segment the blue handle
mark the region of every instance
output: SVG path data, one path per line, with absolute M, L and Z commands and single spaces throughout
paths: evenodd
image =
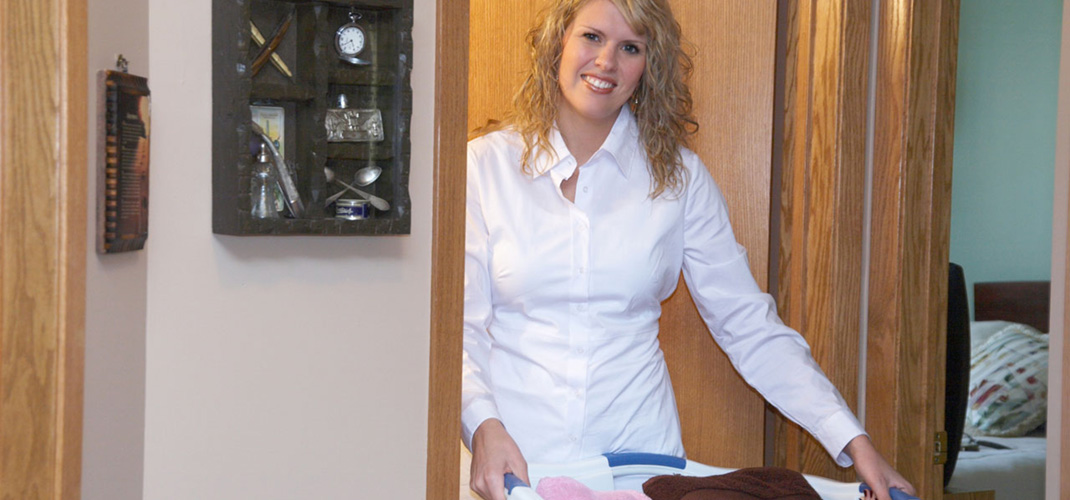
M 920 500 L 918 497 L 912 496 L 898 489 L 898 488 L 893 487 L 888 490 L 892 499 L 893 500 Z M 866 484 L 862 482 L 859 486 L 859 492 L 863 493 L 872 489 Z
M 515 487 L 531 487 L 521 479 L 515 475 L 511 473 L 506 473 L 504 477 L 504 484 L 505 488 L 510 495 Z
M 608 453 L 603 455 L 607 460 L 610 467 L 630 465 L 652 465 L 663 466 L 682 470 L 686 467 L 687 463 L 686 459 L 669 455 L 649 453 Z

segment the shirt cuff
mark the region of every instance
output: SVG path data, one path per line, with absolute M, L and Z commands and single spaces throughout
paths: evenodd
M 467 407 L 462 410 L 461 421 L 462 419 L 462 438 L 465 446 L 471 451 L 472 449 L 472 438 L 474 433 L 483 422 L 491 418 L 495 418 L 500 419 L 498 411 L 493 401 L 480 399 L 472 401 Z
M 856 437 L 866 434 L 858 420 L 850 411 L 840 410 L 829 417 L 817 428 L 814 437 L 824 446 L 826 450 L 840 467 L 849 467 L 853 465 L 853 461 L 845 451 L 847 444 Z

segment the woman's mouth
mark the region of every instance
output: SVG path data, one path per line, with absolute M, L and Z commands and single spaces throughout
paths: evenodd
M 603 92 L 609 92 L 618 85 L 611 81 L 602 79 L 591 75 L 582 75 L 581 77 L 583 81 L 596 91 Z

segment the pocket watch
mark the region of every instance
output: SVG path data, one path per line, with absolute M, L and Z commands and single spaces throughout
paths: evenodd
M 371 62 L 358 56 L 365 50 L 367 43 L 366 31 L 356 22 L 361 18 L 360 14 L 350 11 L 349 16 L 350 22 L 344 24 L 337 29 L 335 36 L 335 46 L 338 57 L 342 60 L 355 65 L 367 65 Z

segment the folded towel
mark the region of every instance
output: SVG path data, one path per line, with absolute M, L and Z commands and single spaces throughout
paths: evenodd
M 620 490 L 614 491 L 596 491 L 592 490 L 582 483 L 570 477 L 548 477 L 540 480 L 535 491 L 545 500 L 650 500 L 650 498 L 642 493 L 637 491 Z
M 769 500 L 820 500 L 818 493 L 814 490 L 800 473 L 782 468 L 768 467 L 742 469 L 721 475 L 704 477 L 694 477 L 675 475 L 656 476 L 646 481 L 643 486 L 644 491 L 652 500 L 750 500 L 754 499 Z

